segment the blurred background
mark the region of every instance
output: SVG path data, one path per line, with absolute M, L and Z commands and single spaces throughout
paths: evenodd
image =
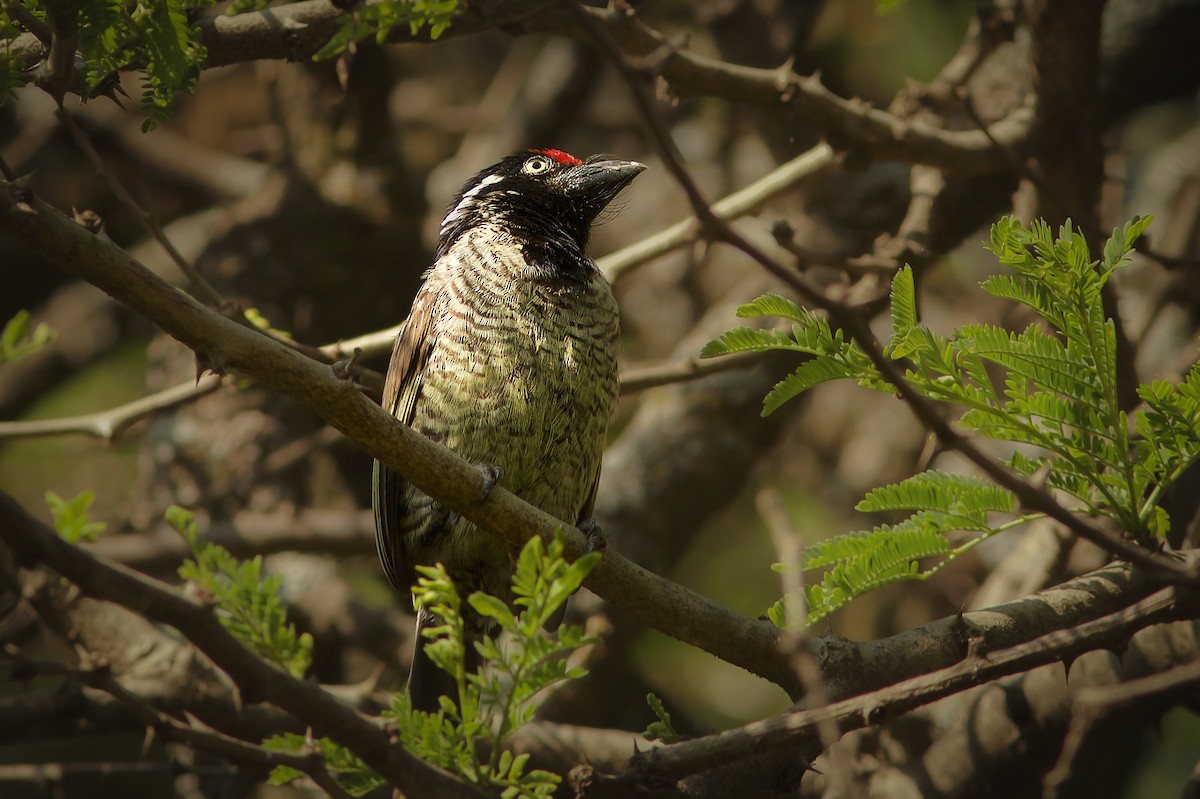
M 535 146 L 637 159 L 650 165 L 593 236 L 593 255 L 608 255 L 691 216 L 685 196 L 663 168 L 616 72 L 590 44 L 555 34 L 491 32 L 420 45 L 361 46 L 352 60 L 313 64 L 258 62 L 210 70 L 162 128 L 143 135 L 140 115 L 103 99 L 71 107 L 111 171 L 163 225 L 167 236 L 220 292 L 306 344 L 329 344 L 399 324 L 429 263 L 444 205 L 468 176 L 512 151 Z M 375 560 L 369 511 L 370 459 L 296 403 L 231 378 L 217 392 L 137 424 L 111 443 L 79 435 L 0 441 L 0 486 L 48 520 L 44 493 L 96 492 L 93 516 L 110 526 L 97 550 L 168 577 L 179 562 L 161 515 L 174 502 L 196 511 L 202 531 L 265 543 L 268 569 L 281 574 L 295 618 L 317 641 L 315 675 L 321 682 L 401 687 L 410 651 L 408 607 L 388 589 Z M 744 369 L 623 395 L 597 510 L 612 547 L 743 614 L 761 615 L 780 595 L 776 549 L 759 513 L 761 502 L 782 500 L 792 527 L 808 542 L 875 523 L 852 509 L 866 491 L 931 464 L 954 469 L 897 400 L 850 385 L 828 384 L 763 420 L 760 399 L 795 364 L 778 358 Z M 1194 361 L 1200 294 L 1200 107 L 1196 96 L 1198 3 L 1113 1 L 1106 12 L 1097 119 L 1106 149 L 1100 232 L 1139 214 L 1156 214 L 1149 241 L 1163 260 L 1140 260 L 1119 277 L 1120 311 L 1137 346 L 1140 379 L 1177 378 Z M 931 82 L 958 51 L 983 2 L 908 0 L 887 13 L 868 0 L 722 0 L 637 4 L 645 22 L 694 51 L 747 66 L 817 71 L 831 92 L 886 107 L 919 101 L 912 82 Z M 0 420 L 56 418 L 102 410 L 196 378 L 194 354 L 116 304 L 0 235 L 0 320 L 26 309 L 59 332 L 50 348 L 0 368 Z M 665 699 L 679 728 L 698 734 L 780 712 L 791 704 L 779 688 L 639 625 L 594 598 L 580 595 L 572 613 L 606 640 L 589 658 L 590 678 L 555 695 L 544 709 L 550 719 L 638 731 L 653 719 L 643 699 L 649 689 Z M 914 186 L 909 166 L 859 153 L 816 171 L 736 224 L 744 234 L 787 259 L 771 229 L 785 220 L 814 277 L 836 291 L 869 291 L 885 273 L 870 258 L 906 218 Z M 625 371 L 696 357 L 703 344 L 736 323 L 733 308 L 776 285 L 740 253 L 697 241 L 613 278 L 622 313 Z M 1020 170 L 954 180 L 919 250 L 923 318 L 942 333 L 968 322 L 1016 323 L 1012 309 L 978 291 L 979 280 L 998 268 L 982 248 L 988 222 L 1021 206 Z M 0 153 L 53 206 L 97 212 L 107 235 L 168 280 L 185 281 L 127 206 L 117 201 L 54 117 L 52 100 L 31 86 L 0 108 Z M 803 120 L 714 98 L 678 99 L 660 82 L 661 107 L 691 173 L 712 201 L 743 187 L 819 144 L 823 131 Z M 994 541 L 926 582 L 893 586 L 859 600 L 830 619 L 829 630 L 858 641 L 883 637 L 959 611 L 1019 536 Z M 1200 722 L 1178 709 L 1153 733 L 1126 742 L 1127 766 L 1109 795 L 1141 799 L 1177 795 L 1197 757 Z M 1029 43 L 1017 33 L 970 77 L 980 115 L 994 122 L 1029 97 Z M 137 758 L 143 735 L 131 734 L 0 746 L 0 762 Z M 65 796 L 162 796 L 185 791 L 173 774 L 135 774 L 61 783 Z M 1057 579 L 1097 564 L 1096 554 L 1077 546 L 1058 568 Z M 282 795 L 254 784 L 242 791 L 207 795 Z M 386 353 L 364 363 L 383 372 Z

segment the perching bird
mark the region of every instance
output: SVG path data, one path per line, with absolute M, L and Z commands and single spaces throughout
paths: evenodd
M 594 219 L 646 166 L 596 155 L 582 160 L 559 150 L 541 148 L 511 156 L 471 177 L 449 205 L 441 226 L 435 262 L 426 275 L 391 356 L 382 406 L 414 429 L 444 444 L 498 479 L 498 484 L 565 523 L 577 525 L 590 522 L 606 435 L 617 392 L 618 311 L 610 287 L 585 250 Z M 397 591 L 408 592 L 417 579 L 414 566 L 443 563 L 464 597 L 478 589 L 508 599 L 514 556 L 509 547 L 419 491 L 390 469 L 375 462 L 373 499 L 379 555 L 386 575 Z M 421 629 L 433 621 L 429 613 L 418 609 L 416 645 L 408 691 L 414 708 L 436 712 L 440 695 L 454 696 L 452 680 L 424 656 Z M 467 618 L 475 636 L 484 633 L 484 620 Z

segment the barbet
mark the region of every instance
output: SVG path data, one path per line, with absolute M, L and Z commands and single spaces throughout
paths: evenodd
M 471 177 L 449 205 L 440 230 L 435 262 L 426 275 L 391 356 L 382 406 L 403 422 L 480 466 L 514 494 L 567 524 L 590 523 L 607 430 L 617 393 L 618 310 L 608 283 L 587 254 L 589 232 L 598 215 L 645 167 L 640 163 L 593 156 L 582 160 L 560 150 L 544 149 L 515 154 Z M 511 548 L 416 489 L 388 467 L 375 462 L 373 499 L 379 555 L 386 575 L 397 591 L 408 592 L 417 578 L 414 566 L 443 563 L 464 597 L 477 589 L 508 599 L 513 565 Z M 416 709 L 436 711 L 440 695 L 453 695 L 453 682 L 424 655 L 421 629 L 436 622 L 427 611 L 418 609 L 416 646 L 408 692 Z M 476 637 L 487 630 L 483 618 L 467 617 L 468 633 Z M 468 658 L 476 656 L 468 641 Z

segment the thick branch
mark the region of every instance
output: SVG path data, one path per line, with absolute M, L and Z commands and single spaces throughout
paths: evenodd
M 953 131 L 903 119 L 858 99 L 843 99 L 824 87 L 818 76 L 799 77 L 788 63 L 778 69 L 759 69 L 731 64 L 691 53 L 642 23 L 630 8 L 584 9 L 591 20 L 601 25 L 626 57 L 653 60 L 653 71 L 667 81 L 673 94 L 680 97 L 715 96 L 739 103 L 784 112 L 822 129 L 835 147 L 867 150 L 877 159 L 894 159 L 933 166 L 960 175 L 984 173 L 1008 168 L 1005 154 L 981 131 Z M 1006 147 L 1021 151 L 1028 137 L 1033 119 L 1032 110 L 1022 109 L 991 125 L 991 133 Z M 583 38 L 589 34 L 577 16 L 558 10 L 530 17 L 525 24 L 538 28 Z
M 661 748 L 640 759 L 620 781 L 637 785 L 660 780 L 671 781 L 771 749 L 799 747 L 818 740 L 818 724 L 832 718 L 843 733 L 878 723 L 967 688 L 1057 661 L 1070 660 L 1086 651 L 1120 643 L 1140 629 L 1155 623 L 1188 615 L 1196 611 L 1196 594 L 1172 586 L 1117 612 L 1072 629 L 1059 630 L 1007 649 L 989 652 L 983 639 L 973 653 L 956 665 L 892 685 L 881 690 L 816 709 L 795 712 L 701 738 Z

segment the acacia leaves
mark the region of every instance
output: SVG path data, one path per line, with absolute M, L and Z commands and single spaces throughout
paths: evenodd
M 69 89 L 85 99 L 111 94 L 119 88 L 119 75 L 127 70 L 141 72 L 142 94 L 138 108 L 147 116 L 142 130 L 149 130 L 170 117 L 177 92 L 190 93 L 198 80 L 207 57 L 198 22 L 202 12 L 217 13 L 218 0 L 78 0 L 73 22 L 77 58 Z M 397 26 L 407 28 L 414 34 L 426 27 L 434 40 L 444 32 L 461 9 L 460 0 L 383 0 L 361 5 L 336 17 L 337 29 L 329 41 L 313 56 L 317 59 L 336 57 L 358 42 L 372 38 L 382 43 Z M 4 43 L 48 26 L 47 12 L 42 0 L 11 0 L 0 5 L 0 103 L 34 78 L 35 72 L 10 57 Z M 257 12 L 270 5 L 270 0 L 238 0 L 223 10 L 231 14 Z
M 1068 497 L 1077 512 L 1110 517 L 1133 539 L 1164 535 L 1171 524 L 1158 504 L 1162 491 L 1200 456 L 1200 367 L 1194 368 L 1180 385 L 1155 380 L 1137 389 L 1144 405 L 1129 418 L 1118 401 L 1115 324 L 1105 315 L 1101 292 L 1115 270 L 1128 263 L 1132 246 L 1152 220 L 1140 217 L 1113 231 L 1100 260 L 1093 260 L 1084 237 L 1067 222 L 1056 235 L 1040 220 L 1027 227 L 1008 217 L 993 226 L 987 247 L 1012 272 L 990 276 L 981 287 L 991 295 L 1026 305 L 1041 318 L 1018 332 L 987 324 L 965 325 L 948 338 L 919 323 L 914 275 L 908 266 L 897 271 L 890 291 L 892 334 L 884 353 L 904 366 L 906 382 L 924 397 L 953 407 L 960 425 L 975 435 L 1012 443 L 1007 466 Z M 1026 521 L 1010 492 L 977 478 L 938 472 L 927 472 L 871 492 L 857 507 L 862 511 L 908 512 L 906 519 L 811 545 L 801 566 L 826 570 L 820 583 L 806 587 L 810 623 L 871 588 L 898 580 L 922 578 L 989 536 Z M 857 346 L 820 316 L 778 296 L 768 295 L 738 309 L 739 317 L 779 316 L 791 323 L 790 332 L 737 328 L 703 348 L 703 358 L 743 351 L 787 350 L 812 356 L 772 389 L 764 401 L 764 415 L 817 384 L 844 377 L 883 391 L 891 388 Z M 782 602 L 770 612 L 781 623 Z

